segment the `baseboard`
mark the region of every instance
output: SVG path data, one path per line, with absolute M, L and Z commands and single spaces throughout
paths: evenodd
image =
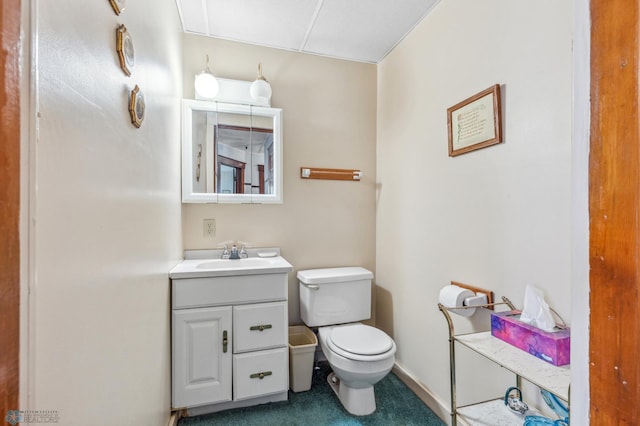
M 392 370 L 401 381 L 414 392 L 422 402 L 426 405 L 443 421 L 448 425 L 450 425 L 451 419 L 450 409 L 446 403 L 438 398 L 428 389 L 409 373 L 396 363 L 395 364 Z
M 183 415 L 183 410 L 178 410 L 180 411 L 172 411 L 167 426 L 178 426 L 179 419 L 184 416 Z

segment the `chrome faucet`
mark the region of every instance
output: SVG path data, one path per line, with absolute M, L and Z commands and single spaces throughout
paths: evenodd
M 248 254 L 244 245 L 242 245 L 240 251 L 234 243 L 229 251 L 226 245 L 225 245 L 223 250 L 222 259 L 228 259 L 233 260 L 247 258 Z
M 230 255 L 229 259 L 233 259 L 232 260 L 236 259 L 240 259 L 239 253 L 236 245 L 234 244 L 231 249 Z

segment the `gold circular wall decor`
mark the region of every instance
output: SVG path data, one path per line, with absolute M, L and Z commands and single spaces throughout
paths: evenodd
M 111 5 L 111 6 L 116 14 L 116 15 L 120 15 L 120 13 L 124 10 L 125 6 L 125 0 L 108 0 Z
M 132 37 L 124 25 L 120 25 L 116 31 L 116 46 L 121 68 L 125 74 L 125 75 L 130 76 L 135 64 L 135 52 Z
M 131 118 L 132 123 L 135 127 L 139 128 L 144 120 L 145 112 L 145 103 L 144 96 L 137 84 L 131 92 L 129 102 L 129 110 Z

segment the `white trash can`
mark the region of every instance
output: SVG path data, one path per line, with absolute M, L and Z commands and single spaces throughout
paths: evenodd
M 315 351 L 318 343 L 315 333 L 310 329 L 302 324 L 298 326 L 289 326 L 289 377 L 290 387 L 292 391 L 297 392 L 308 391 L 311 387 L 313 372 Z

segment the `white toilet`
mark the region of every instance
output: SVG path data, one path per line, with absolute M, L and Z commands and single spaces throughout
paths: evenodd
M 297 276 L 299 281 L 301 318 L 308 327 L 319 327 L 318 334 L 321 348 L 333 371 L 327 380 L 347 411 L 355 415 L 365 415 L 373 413 L 376 407 L 373 385 L 386 376 L 394 365 L 396 346 L 393 340 L 383 331 L 357 322 L 371 318 L 371 288 L 372 272 L 360 267 L 341 267 L 298 271 Z

